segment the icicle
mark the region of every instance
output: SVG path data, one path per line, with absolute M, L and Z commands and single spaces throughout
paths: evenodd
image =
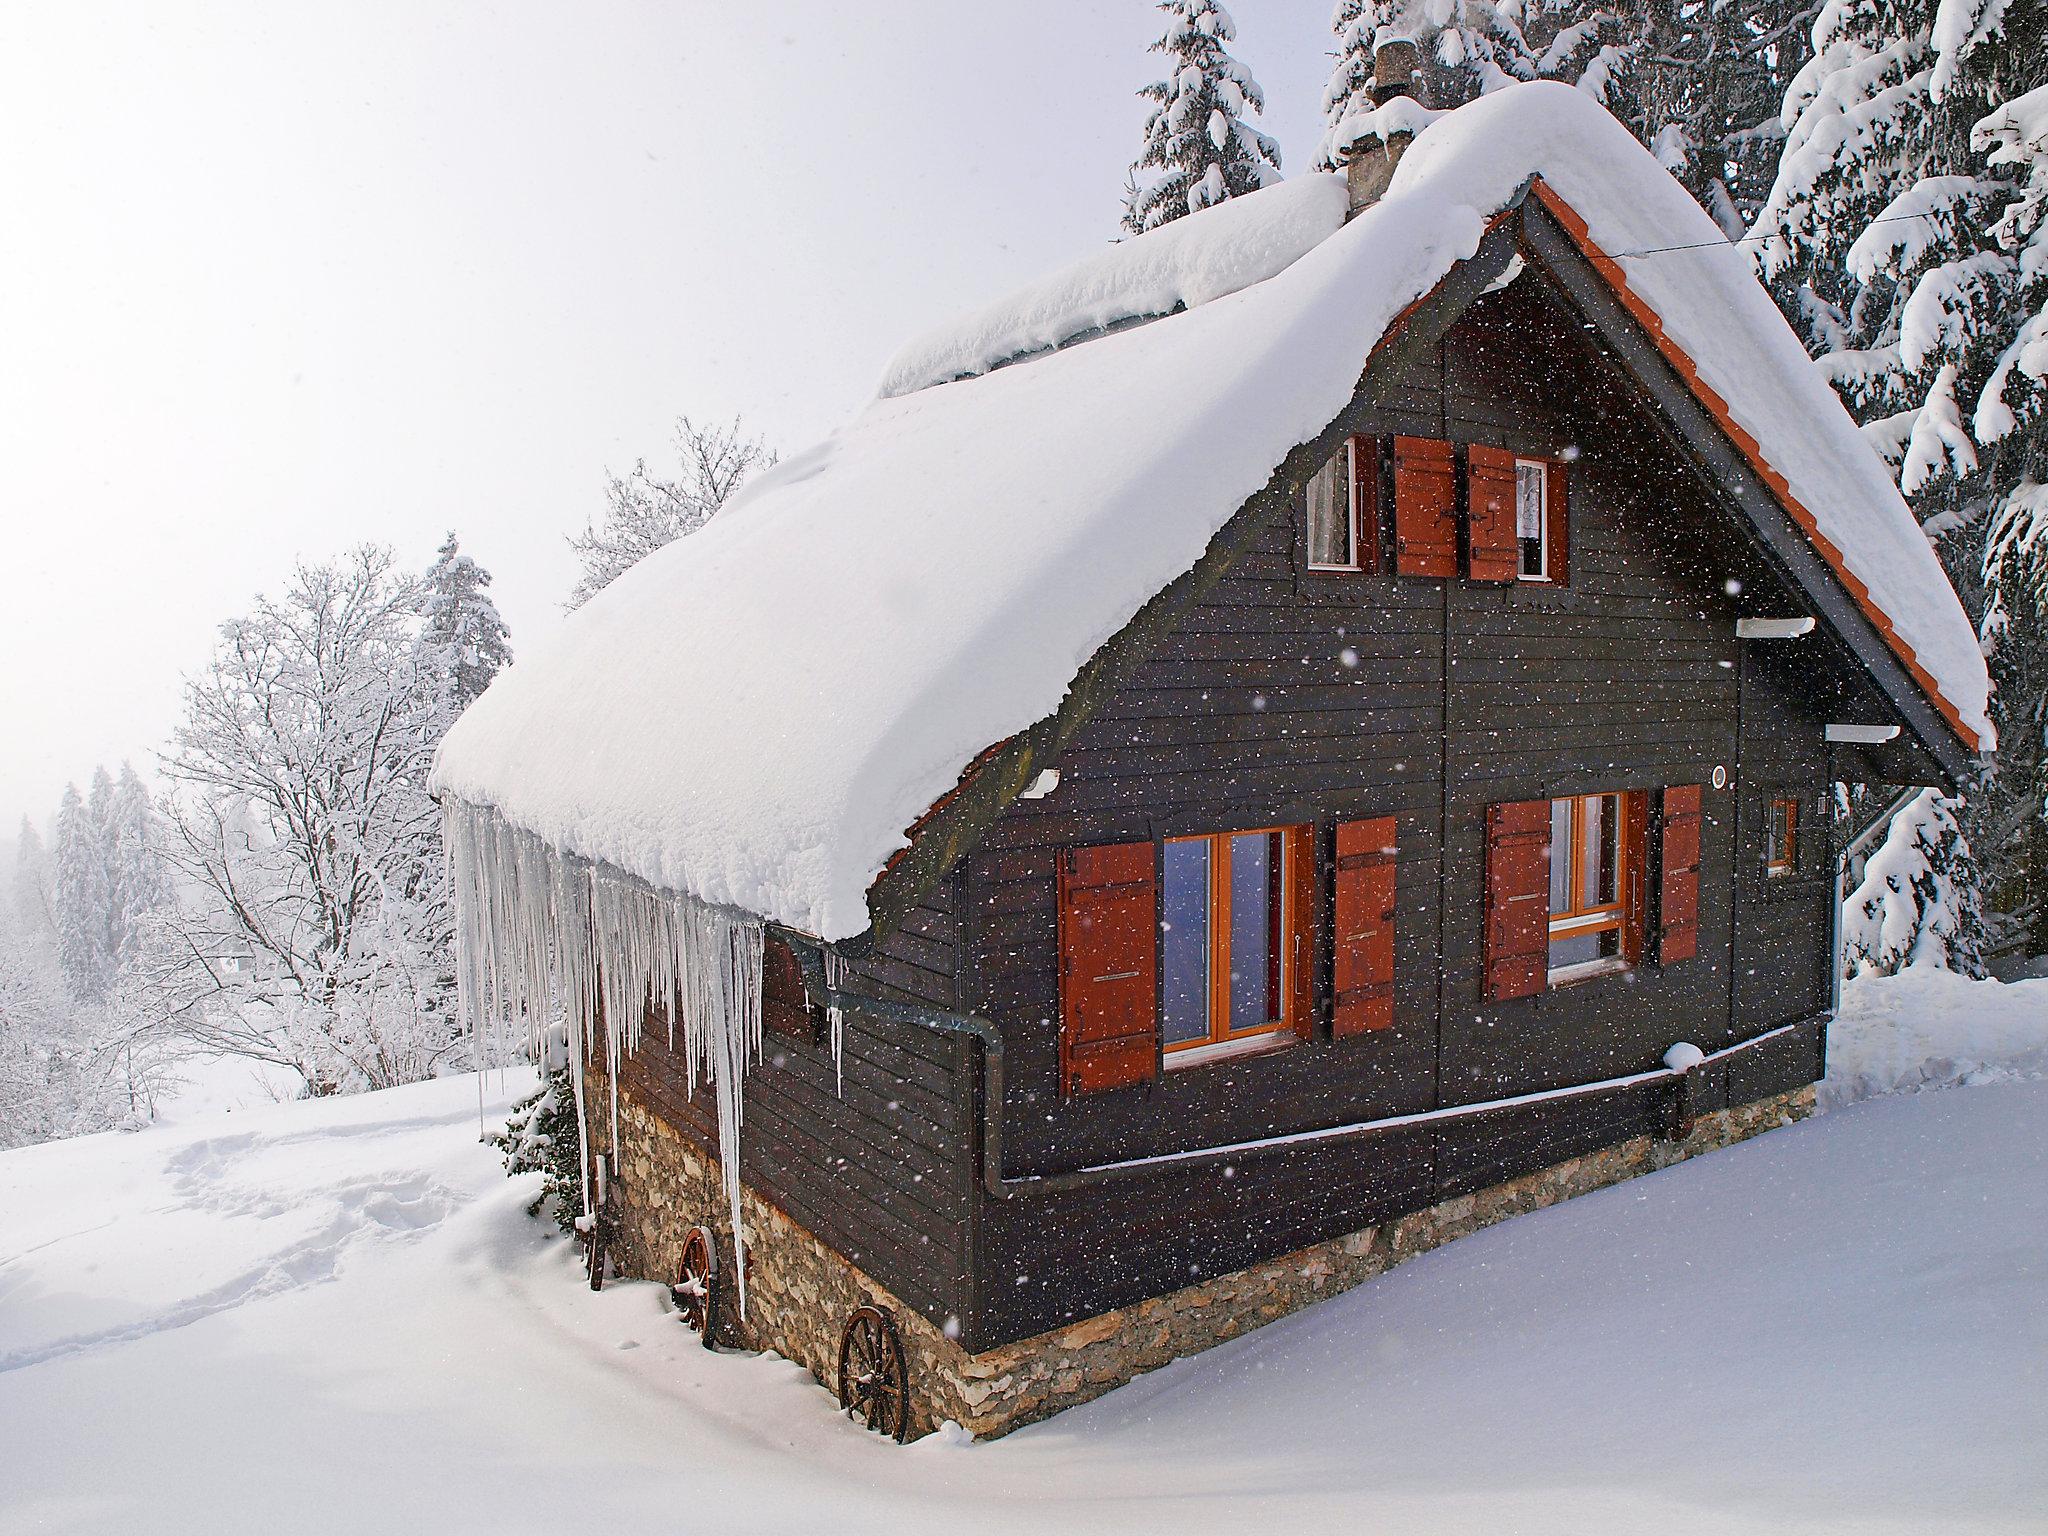
M 841 990 L 846 972 L 845 962 L 836 950 L 826 946 L 824 950 L 824 969 L 828 995 L 827 1012 L 830 1040 L 830 1050 L 835 1071 L 835 1081 L 839 1096 L 843 1099 L 843 1052 L 844 1010 L 833 1000 Z
M 744 1074 L 761 1053 L 762 924 L 757 918 L 654 889 L 616 870 L 556 851 L 487 810 L 451 800 L 444 810 L 457 911 L 459 992 L 475 1039 L 487 1025 L 524 1015 L 532 1047 L 541 1052 L 547 1023 L 557 1007 L 564 1021 L 578 1121 L 586 1217 L 593 1212 L 591 1141 L 584 1069 L 590 1053 L 601 1048 L 610 1086 L 609 1121 L 614 1154 L 619 1144 L 618 1080 L 623 1059 L 637 1047 L 648 1008 L 665 1012 L 672 1046 L 679 1021 L 689 1092 L 702 1074 L 716 1090 L 721 1174 L 740 1257 L 736 1266 L 742 1315 L 747 1304 L 739 1172 Z

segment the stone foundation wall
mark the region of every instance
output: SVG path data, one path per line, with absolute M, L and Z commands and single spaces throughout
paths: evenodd
M 720 1342 L 777 1352 L 802 1364 L 835 1392 L 839 1330 L 848 1314 L 864 1301 L 887 1309 L 897 1324 L 909 1363 L 914 1436 L 950 1418 L 978 1436 L 994 1436 L 1087 1401 L 1145 1372 L 1244 1333 L 1378 1275 L 1409 1258 L 1513 1215 L 1534 1211 L 1811 1115 L 1816 1091 L 1809 1087 L 1701 1117 L 1682 1141 L 1640 1136 L 1468 1196 L 975 1356 L 749 1189 L 742 1191 L 748 1247 L 748 1308 L 742 1324 L 730 1283 Z M 721 1235 L 721 1262 L 731 1274 L 730 1227 L 715 1162 L 629 1094 L 620 1102 L 622 1261 L 629 1274 L 672 1281 L 685 1234 L 700 1221 Z

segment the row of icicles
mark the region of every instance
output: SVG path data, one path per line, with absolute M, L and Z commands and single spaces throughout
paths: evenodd
M 701 1077 L 715 1091 L 721 1176 L 732 1225 L 741 1316 L 747 1310 L 739 1150 L 745 1072 L 761 1056 L 764 927 L 760 919 L 653 888 L 608 866 L 561 853 L 485 808 L 450 799 L 444 805 L 445 840 L 453 880 L 458 942 L 458 981 L 464 1013 L 477 1036 L 523 1026 L 536 1058 L 549 1020 L 564 1020 L 579 1133 L 585 1217 L 592 1216 L 593 1184 L 586 1064 L 601 1049 L 609 1091 L 610 1146 L 619 1148 L 618 1082 L 621 1060 L 638 1047 L 649 1015 L 665 1017 L 669 1049 L 681 1051 L 692 1096 Z M 835 1073 L 839 1072 L 844 1020 L 835 1006 L 827 1011 Z M 836 989 L 841 980 L 838 955 L 826 951 L 828 984 Z

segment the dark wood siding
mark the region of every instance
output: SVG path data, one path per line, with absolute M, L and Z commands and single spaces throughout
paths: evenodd
M 1822 708 L 1799 692 L 1796 668 L 1771 682 L 1735 636 L 1735 618 L 1771 579 L 1692 469 L 1680 464 L 1575 320 L 1531 277 L 1476 303 L 1442 346 L 1360 430 L 1490 445 L 1570 463 L 1570 588 L 1308 572 L 1300 516 L 1277 516 L 1061 756 L 1058 791 L 1008 808 L 963 865 L 963 1008 L 997 1020 L 1006 1040 L 1006 1173 L 1051 1173 L 1566 1086 L 1648 1069 L 1680 1038 L 1711 1051 L 1826 1006 L 1827 905 L 1816 889 L 1740 892 L 1758 830 L 1742 761 L 1751 752 L 1819 808 Z M 1391 816 L 1399 843 L 1394 1027 L 1349 1039 L 1329 1039 L 1327 953 L 1318 982 L 1319 1038 L 1269 1054 L 1162 1074 L 1155 1082 L 1078 1101 L 1058 1095 L 1056 857 L 1064 847 L 1304 821 L 1318 826 L 1318 890 L 1327 894 L 1335 822 Z M 1510 1177 L 1648 1128 L 1650 1093 L 1636 1090 L 1404 1134 L 1249 1157 L 1226 1180 L 1214 1166 L 985 1205 L 971 1346 L 984 1347 Z M 1713 782 L 1716 768 L 1729 788 L 1704 790 L 1697 956 L 1497 1004 L 1482 999 L 1485 807 L 1498 801 Z M 1818 1052 L 1815 1024 L 1796 1048 L 1715 1072 L 1706 1107 L 1808 1081 Z M 1737 932 L 1762 944 L 1778 977 L 1735 981 Z

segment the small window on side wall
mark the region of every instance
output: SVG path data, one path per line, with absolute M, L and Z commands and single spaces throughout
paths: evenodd
M 1792 876 L 1797 870 L 1798 800 L 1790 797 L 1776 797 L 1770 803 L 1766 827 L 1765 871 L 1768 878 L 1778 879 Z
M 1307 497 L 1308 562 L 1310 570 L 1328 572 L 1369 572 L 1378 569 L 1377 488 L 1378 461 L 1375 441 L 1369 437 L 1352 437 L 1310 479 Z

